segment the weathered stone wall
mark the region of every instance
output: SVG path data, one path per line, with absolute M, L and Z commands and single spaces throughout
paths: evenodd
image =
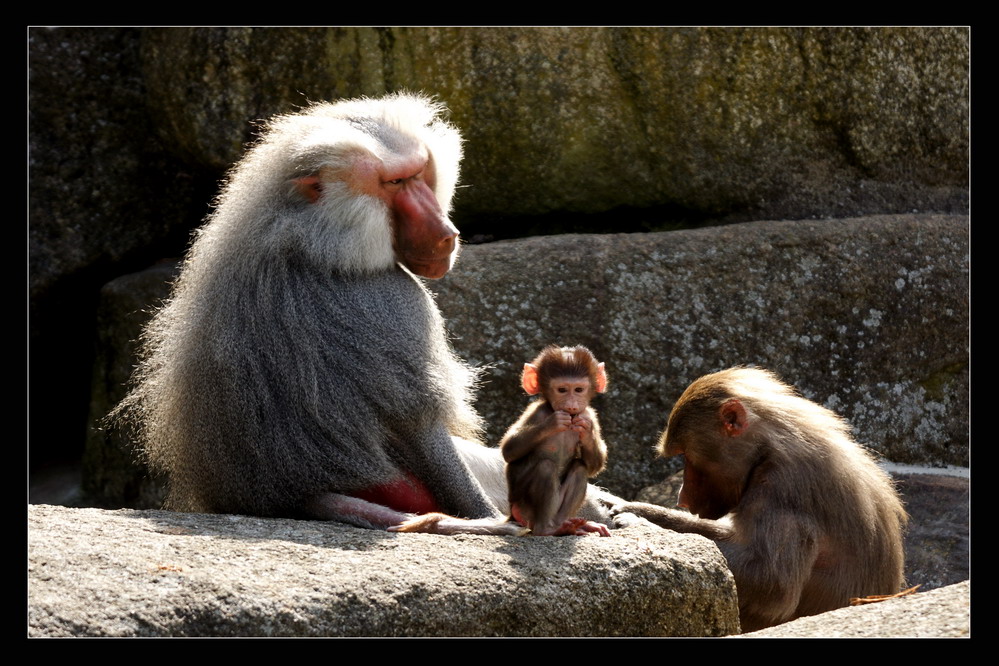
M 811 398 L 848 418 L 859 441 L 895 461 L 968 465 L 968 360 L 969 232 L 965 216 L 888 216 L 821 222 L 765 222 L 653 234 L 566 236 L 528 239 L 468 247 L 451 274 L 432 284 L 460 354 L 472 363 L 492 366 L 478 403 L 495 442 L 527 402 L 518 382 L 520 370 L 546 343 L 586 344 L 607 364 L 611 388 L 597 403 L 611 459 L 600 482 L 626 496 L 664 477 L 664 463 L 653 461 L 652 451 L 674 401 L 691 381 L 706 373 L 747 363 L 772 369 Z
M 465 185 L 457 201 L 458 219 L 492 220 L 557 212 L 594 213 L 618 208 L 666 210 L 660 225 L 688 218 L 768 219 L 845 216 L 861 213 L 957 210 L 966 207 L 968 160 L 969 33 L 961 28 L 278 28 L 34 29 L 29 32 L 33 274 L 39 287 L 68 272 L 167 238 L 170 227 L 192 226 L 206 203 L 202 187 L 238 159 L 253 132 L 252 121 L 297 109 L 309 102 L 408 89 L 439 96 L 466 137 Z
M 224 169 L 239 157 L 257 119 L 294 110 L 312 100 L 378 94 L 404 88 L 434 94 L 452 108 L 452 120 L 464 132 L 466 157 L 454 218 L 468 238 L 486 239 L 574 230 L 659 230 L 720 221 L 846 217 L 871 213 L 964 212 L 967 207 L 968 153 L 969 30 L 956 28 L 34 28 L 29 30 L 29 79 L 31 351 L 31 422 L 36 441 L 77 452 L 84 430 L 97 292 L 108 280 L 184 250 L 188 233 L 203 218 Z
M 445 100 L 467 139 L 465 182 L 471 185 L 457 200 L 458 213 L 479 216 L 535 215 L 558 211 L 599 212 L 622 206 L 637 208 L 669 206 L 699 217 L 755 212 L 755 217 L 806 217 L 960 206 L 967 181 L 968 135 L 968 31 L 948 28 L 847 29 L 673 28 L 333 28 L 329 29 L 204 29 L 148 31 L 141 36 L 144 72 L 163 141 L 196 162 L 224 168 L 238 158 L 250 134 L 249 119 L 284 112 L 309 100 L 371 95 L 404 88 L 426 91 Z
M 607 364 L 611 386 L 596 402 L 609 450 L 609 464 L 598 482 L 629 499 L 641 488 L 659 482 L 680 463 L 655 460 L 653 449 L 674 401 L 697 376 L 735 365 L 752 364 L 770 368 L 814 400 L 847 417 L 860 442 L 896 462 L 968 465 L 968 380 L 969 237 L 966 216 L 879 216 L 838 221 L 764 222 L 652 234 L 568 235 L 509 241 L 466 247 L 453 272 L 431 283 L 460 357 L 486 369 L 477 407 L 488 422 L 488 441 L 494 445 L 528 402 L 519 384 L 520 368 L 547 344 L 586 344 Z M 105 290 L 103 345 L 95 379 L 93 414 L 96 419 L 122 397 L 122 385 L 134 362 L 128 340 L 137 337 L 143 308 L 166 295 L 169 270 L 165 267 L 115 280 Z M 121 435 L 94 430 L 88 449 L 88 490 L 114 505 L 135 500 L 137 485 L 133 471 L 120 478 Z

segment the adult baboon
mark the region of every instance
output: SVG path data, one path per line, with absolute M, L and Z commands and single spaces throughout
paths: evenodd
M 378 99 L 316 104 L 300 113 L 272 118 L 257 142 L 233 169 L 210 217 L 197 234 L 170 298 L 144 331 L 142 361 L 132 390 L 114 414 L 134 424 L 150 465 L 168 476 L 168 507 L 179 510 L 335 519 L 367 527 L 393 526 L 418 513 L 441 510 L 461 517 L 499 519 L 500 514 L 462 459 L 452 435 L 475 439 L 480 424 L 468 401 L 476 374 L 453 355 L 434 299 L 416 276 L 438 279 L 450 269 L 458 252 L 457 231 L 446 217 L 458 178 L 461 145 L 458 131 L 440 118 L 444 107 L 420 96 L 397 94 Z

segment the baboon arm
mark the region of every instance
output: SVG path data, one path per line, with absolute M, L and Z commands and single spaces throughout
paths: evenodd
M 431 513 L 414 517 L 397 526 L 388 527 L 388 531 L 395 532 L 414 532 L 450 535 L 459 534 L 481 534 L 511 536 L 523 536 L 530 530 L 515 522 L 494 518 L 472 520 L 457 518 L 439 513 Z
M 581 457 L 586 468 L 588 477 L 593 477 L 600 473 L 605 468 L 607 457 L 607 451 L 606 446 L 602 439 L 599 423 L 594 410 L 588 408 L 586 413 L 591 423 L 591 432 L 587 442 L 582 442 L 580 447 Z
M 391 508 L 362 499 L 334 493 L 326 493 L 313 498 L 306 505 L 306 510 L 311 518 L 319 520 L 329 520 L 342 522 L 365 528 L 382 529 L 401 524 L 410 519 L 414 518 L 415 514 L 401 512 Z
M 411 471 L 433 491 L 440 511 L 463 518 L 502 518 L 496 502 L 492 501 L 458 449 L 458 445 L 442 425 L 428 434 L 424 441 L 412 441 L 408 443 Z
M 631 513 L 648 520 L 658 526 L 678 532 L 698 534 L 717 541 L 729 538 L 732 534 L 731 526 L 723 522 L 701 519 L 685 511 L 667 508 L 659 505 L 639 502 L 627 502 L 612 506 L 610 510 L 612 517 L 624 513 Z
M 556 432 L 551 429 L 548 419 L 553 412 L 547 403 L 536 401 L 527 407 L 522 415 L 514 425 L 510 427 L 499 443 L 499 447 L 503 458 L 507 463 L 513 462 L 533 452 L 537 445 Z
M 548 433 L 541 426 L 533 424 L 526 424 L 523 428 L 514 434 L 505 437 L 500 441 L 500 446 L 504 460 L 508 463 L 514 462 L 531 453 L 536 449 L 539 443 L 543 441 Z
M 330 493 L 316 498 L 307 506 L 312 518 L 323 520 L 333 520 L 365 528 L 380 529 L 396 532 L 418 532 L 450 535 L 457 534 L 485 534 L 515 536 L 526 534 L 528 530 L 521 525 L 498 518 L 470 520 L 448 516 L 440 513 L 416 514 L 402 512 L 358 498 Z

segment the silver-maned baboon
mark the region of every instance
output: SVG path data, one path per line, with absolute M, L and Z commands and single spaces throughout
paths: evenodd
M 903 583 L 903 530 L 908 519 L 890 478 L 850 436 L 847 424 L 834 413 L 804 398 L 767 370 L 743 367 L 703 376 L 688 387 L 674 406 L 659 444 L 661 455 L 684 455 L 684 479 L 678 504 L 694 514 L 641 503 L 627 503 L 613 508 L 615 513 L 632 512 L 675 531 L 700 534 L 716 541 L 733 572 L 739 597 L 742 631 L 750 631 L 848 605 L 851 597 L 896 593 Z
M 300 113 L 276 117 L 230 174 L 213 213 L 197 234 L 170 298 L 143 333 L 143 359 L 130 393 L 113 414 L 133 424 L 151 467 L 168 475 L 168 507 L 180 510 L 336 519 L 367 527 L 386 527 L 430 510 L 496 521 L 502 516 L 465 464 L 458 446 L 478 446 L 451 437 L 476 438 L 480 423 L 469 402 L 476 374 L 453 355 L 434 299 L 416 276 L 438 278 L 448 272 L 458 251 L 457 231 L 446 217 L 458 178 L 461 144 L 458 131 L 441 119 L 443 107 L 417 95 L 398 94 L 379 99 L 316 104 Z

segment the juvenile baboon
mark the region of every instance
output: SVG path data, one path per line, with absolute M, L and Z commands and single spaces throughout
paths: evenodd
M 658 446 L 662 455 L 684 455 L 684 479 L 678 504 L 696 515 L 648 504 L 628 503 L 613 508 L 614 513 L 632 512 L 672 530 L 699 534 L 715 540 L 731 568 L 738 590 L 742 631 L 750 631 L 848 605 L 850 598 L 898 592 L 903 582 L 903 530 L 908 519 L 890 477 L 877 466 L 870 454 L 851 438 L 847 424 L 834 413 L 802 397 L 769 371 L 743 366 L 704 376 L 692 383 L 675 404 Z
M 597 533 L 610 536 L 606 526 L 579 518 L 578 513 L 587 493 L 587 479 L 603 471 L 607 456 L 606 447 L 601 437 L 596 413 L 589 405 L 595 394 L 606 391 L 607 377 L 603 363 L 598 363 L 591 352 L 583 346 L 562 348 L 552 345 L 544 349 L 533 362 L 524 364 L 522 386 L 528 394 L 538 396 L 501 440 L 500 447 L 505 460 L 512 518 L 539 536 L 550 535 Z

